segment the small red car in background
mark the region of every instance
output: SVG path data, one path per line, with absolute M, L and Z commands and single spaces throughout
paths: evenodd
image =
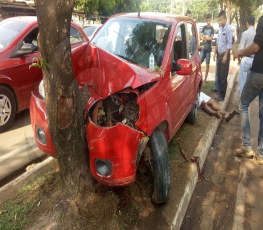
M 0 26 L 0 133 L 8 129 L 12 124 L 15 118 L 15 114 L 29 107 L 31 93 L 32 89 L 36 88 L 42 79 L 42 70 L 38 68 L 29 68 L 34 58 L 39 58 L 40 56 L 37 45 L 38 25 L 36 17 L 14 17 L 1 21 Z M 70 38 L 70 42 L 72 46 L 72 55 L 75 56 L 74 50 L 78 47 L 84 48 L 83 44 L 88 42 L 88 39 L 86 35 L 78 24 L 71 22 Z
M 81 87 L 87 84 L 91 96 L 87 102 L 85 118 L 87 123 L 86 129 L 89 152 L 91 173 L 98 182 L 111 186 L 125 186 L 134 182 L 136 177 L 136 170 L 140 160 L 151 166 L 154 177 L 154 187 L 153 198 L 156 203 L 161 203 L 167 201 L 170 187 L 170 172 L 168 144 L 185 120 L 193 124 L 197 121 L 197 108 L 202 79 L 200 58 L 198 51 L 198 43 L 196 25 L 192 18 L 155 13 L 130 13 L 128 14 L 118 14 L 109 19 L 98 32 L 90 43 L 86 45 L 86 50 L 78 56 L 79 62 L 72 63 L 75 71 L 75 77 Z M 55 157 L 55 150 L 49 132 L 45 103 L 42 99 L 33 93 L 31 99 L 30 109 L 31 119 L 36 141 L 41 150 Z M 40 94 L 45 97 L 42 82 L 39 87 Z

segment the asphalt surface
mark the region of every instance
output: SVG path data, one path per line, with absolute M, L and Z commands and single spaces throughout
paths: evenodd
M 263 230 L 263 220 L 262 215 L 263 211 L 263 201 L 262 197 L 263 181 L 263 166 L 259 165 L 254 159 L 239 158 L 235 156 L 235 150 L 241 147 L 242 143 L 242 135 L 240 123 L 240 116 L 237 116 L 228 123 L 222 122 L 207 157 L 203 170 L 204 180 L 198 183 L 190 203 L 183 222 L 181 226 L 181 230 L 215 230 L 219 229 L 247 230 Z M 259 128 L 258 107 L 258 99 L 251 104 L 249 110 L 250 120 L 253 150 L 257 149 L 257 137 Z M 234 109 L 238 109 L 238 86 L 236 82 L 235 88 L 236 90 L 232 95 L 228 109 L 230 111 Z
M 0 186 L 5 184 L 19 174 L 23 173 L 28 165 L 40 158 L 44 154 L 40 151 L 35 143 L 34 137 L 31 125 L 29 110 L 26 110 L 16 115 L 15 121 L 9 130 L 5 132 L 0 134 Z

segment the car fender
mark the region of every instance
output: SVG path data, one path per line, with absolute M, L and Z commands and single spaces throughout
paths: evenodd
M 18 112 L 22 109 L 19 106 L 19 100 L 20 94 L 19 85 L 13 81 L 10 77 L 4 75 L 0 75 L 0 85 L 2 85 L 8 87 L 13 93 L 16 100 L 17 106 L 17 112 Z
M 167 103 L 165 102 L 162 102 L 155 104 L 151 109 L 149 112 L 148 109 L 149 108 L 140 106 L 140 117 L 136 124 L 139 128 L 150 136 L 151 136 L 152 133 L 156 128 L 162 121 L 167 121 L 168 123 L 168 128 L 169 130 L 170 119 L 170 115 L 169 117 L 170 111 L 170 110 Z

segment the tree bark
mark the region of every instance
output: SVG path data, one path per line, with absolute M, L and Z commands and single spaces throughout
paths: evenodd
M 91 187 L 91 175 L 89 169 L 89 159 L 87 150 L 84 117 L 84 105 L 77 81 L 75 79 L 72 65 L 70 39 L 70 23 L 74 4 L 74 0 L 36 0 L 35 2 L 39 28 L 38 45 L 41 56 L 49 64 L 49 68 L 43 69 L 43 74 L 45 94 L 45 99 L 47 114 L 49 125 L 49 129 L 56 152 L 56 155 L 58 159 L 63 187 L 66 191 L 68 195 L 72 197 Z
M 227 20 L 230 24 L 231 18 L 231 4 L 230 0 L 227 0 L 226 4 L 227 10 Z

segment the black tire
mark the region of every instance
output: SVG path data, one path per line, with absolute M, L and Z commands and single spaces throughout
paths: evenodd
M 154 189 L 152 199 L 158 204 L 166 202 L 168 200 L 170 187 L 170 172 L 169 155 L 167 142 L 165 137 L 162 131 L 157 130 L 152 133 L 152 134 L 150 138 L 150 143 L 151 152 L 153 160 L 153 176 L 154 184 L 153 182 Z
M 186 122 L 192 124 L 192 125 L 196 123 L 198 114 L 199 97 L 199 91 L 197 91 L 197 92 L 194 104 L 192 109 L 188 115 L 186 119 Z
M 1 86 L 0 87 L 0 127 L 0 133 L 1 133 L 7 130 L 12 124 L 14 120 L 16 113 L 16 102 L 13 94 L 7 87 Z M 3 102 L 5 101 L 5 108 L 11 108 L 11 112 L 10 113 L 3 109 L 4 107 Z M 5 100 L 3 99 L 7 98 L 7 100 Z M 7 115 L 8 114 L 10 115 Z

